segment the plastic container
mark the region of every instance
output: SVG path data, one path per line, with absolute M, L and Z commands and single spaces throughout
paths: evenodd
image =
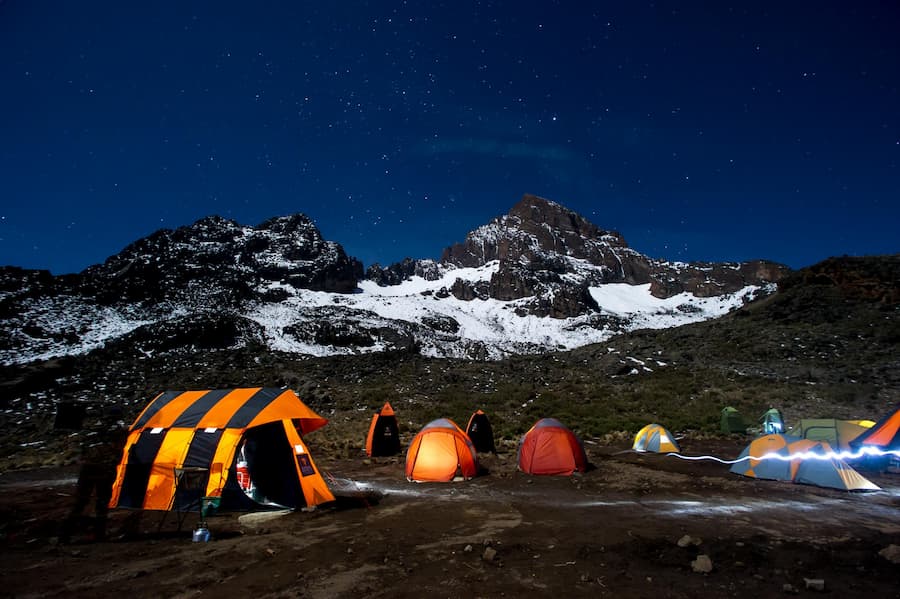
M 202 498 L 201 519 L 205 521 L 207 517 L 214 516 L 218 513 L 219 508 L 221 504 L 221 497 L 219 496 L 211 497 L 207 496 Z
M 246 461 L 239 460 L 236 465 L 237 482 L 240 488 L 245 491 L 249 490 L 251 485 L 248 469 L 248 465 Z
M 193 531 L 193 536 L 192 538 L 193 542 L 208 542 L 210 538 L 210 533 L 209 529 L 202 525 Z

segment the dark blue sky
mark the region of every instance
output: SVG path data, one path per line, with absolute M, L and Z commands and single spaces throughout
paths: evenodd
M 561 202 L 601 227 L 620 231 L 633 248 L 657 258 L 716 261 L 767 258 L 801 268 L 833 255 L 897 253 L 900 239 L 900 5 L 894 2 L 415 2 L 169 2 L 0 0 L 0 263 L 63 272 L 80 271 L 161 227 L 175 228 L 214 213 L 253 225 L 273 216 L 301 212 L 314 219 L 326 238 L 338 242 L 366 264 L 439 256 L 441 250 L 510 208 L 526 191 Z

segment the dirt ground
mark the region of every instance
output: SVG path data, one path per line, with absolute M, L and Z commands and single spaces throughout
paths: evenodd
M 369 597 L 706 597 L 841 596 L 900 597 L 900 566 L 886 557 L 900 547 L 900 475 L 863 472 L 885 491 L 859 494 L 787 483 L 746 479 L 729 473 L 728 467 L 712 461 L 692 462 L 655 454 L 639 454 L 587 443 L 592 470 L 574 477 L 535 477 L 516 472 L 514 451 L 481 457 L 487 473 L 468 482 L 420 485 L 404 480 L 402 459 L 318 458 L 319 467 L 343 499 L 337 507 L 285 513 L 218 514 L 207 521 L 213 538 L 207 543 L 192 543 L 192 530 L 200 516 L 190 513 L 179 532 L 174 514 L 144 513 L 135 536 L 103 542 L 80 538 L 61 546 L 56 539 L 59 523 L 73 501 L 75 472 L 71 468 L 0 474 L 1 595 L 12 597 L 107 597 L 125 594 L 131 599 L 167 597 Z M 747 441 L 683 442 L 683 454 L 735 458 Z M 110 519 L 113 536 L 131 512 L 115 510 Z

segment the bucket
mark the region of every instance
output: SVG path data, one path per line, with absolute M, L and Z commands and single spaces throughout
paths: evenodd
M 201 519 L 205 519 L 210 516 L 213 516 L 217 514 L 221 503 L 221 496 L 207 496 L 202 498 L 201 511 Z

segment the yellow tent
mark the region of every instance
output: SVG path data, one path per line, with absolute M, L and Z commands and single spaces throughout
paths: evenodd
M 647 451 L 663 453 L 670 452 L 680 452 L 680 448 L 677 443 L 674 437 L 669 431 L 659 424 L 648 424 L 639 431 L 635 437 L 633 447 L 637 451 Z

